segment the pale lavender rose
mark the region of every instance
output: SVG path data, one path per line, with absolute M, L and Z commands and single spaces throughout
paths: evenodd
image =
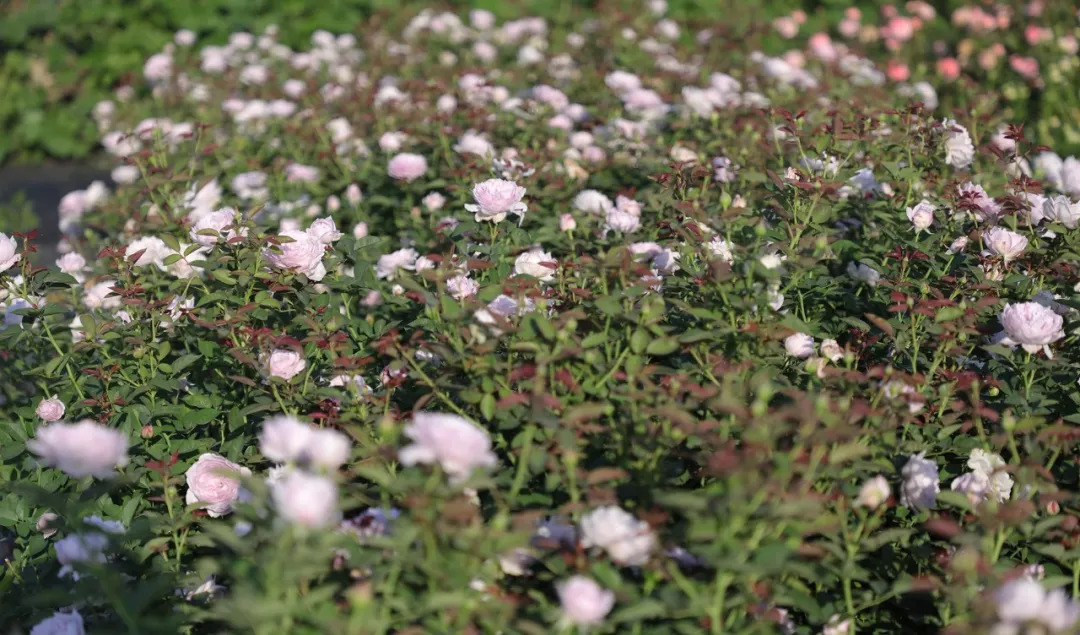
M 316 428 L 287 415 L 280 415 L 264 421 L 262 432 L 259 437 L 260 443 L 260 451 L 266 458 L 279 463 L 295 463 L 309 469 L 316 467 L 331 471 L 335 470 L 347 461 L 351 453 L 351 442 L 347 436 L 333 429 Z
M 934 206 L 928 201 L 924 199 L 915 206 L 907 208 L 906 213 L 907 217 L 917 232 L 928 229 L 932 225 L 934 218 Z
M 337 523 L 340 515 L 337 505 L 338 491 L 334 482 L 325 477 L 296 470 L 289 470 L 286 474 L 270 485 L 274 506 L 281 518 L 292 524 L 308 528 L 324 528 Z
M 22 256 L 18 252 L 18 244 L 16 240 L 3 233 L 0 233 L 0 273 L 9 269 L 19 262 Z
M 640 566 L 646 564 L 657 545 L 656 536 L 648 524 L 618 506 L 610 505 L 597 508 L 584 515 L 580 521 L 581 539 L 582 547 L 600 547 L 617 563 L 625 566 Z
M 315 167 L 296 163 L 291 163 L 286 166 L 285 170 L 286 180 L 291 183 L 313 183 L 319 180 L 320 173 L 319 169 Z
M 54 422 L 63 418 L 66 410 L 64 403 L 55 395 L 51 397 L 40 401 L 36 409 L 36 413 L 39 418 L 46 422 Z
M 202 503 L 209 516 L 216 518 L 231 513 L 233 504 L 241 500 L 244 495 L 240 481 L 241 477 L 251 476 L 250 470 L 213 453 L 204 453 L 186 471 L 185 476 L 188 488 L 185 502 L 189 505 Z
M 39 457 L 42 463 L 59 469 L 75 479 L 90 476 L 105 478 L 113 475 L 115 467 L 127 465 L 128 460 L 127 451 L 128 439 L 121 431 L 103 426 L 87 419 L 74 424 L 54 423 L 39 428 L 35 437 L 27 442 L 27 448 Z
M 314 237 L 324 244 L 330 244 L 338 240 L 342 237 L 342 233 L 337 229 L 333 218 L 327 217 L 315 220 L 307 230 L 308 234 Z
M 501 179 L 489 179 L 473 186 L 472 194 L 476 203 L 464 205 L 466 210 L 474 213 L 474 219 L 478 222 L 483 221 L 500 222 L 506 218 L 507 214 L 512 213 L 522 218 L 527 209 L 527 205 L 522 200 L 527 190 L 512 181 Z
M 556 585 L 562 609 L 564 620 L 572 624 L 584 626 L 600 624 L 613 608 L 615 601 L 615 596 L 612 591 L 604 589 L 591 579 L 583 576 L 574 576 Z
M 398 270 L 413 270 L 418 259 L 418 254 L 415 249 L 409 248 L 405 248 L 380 256 L 375 266 L 377 278 L 382 279 L 392 280 L 396 277 Z
M 1058 195 L 1057 196 L 1046 198 L 1043 204 L 1042 211 L 1042 216 L 1047 219 L 1061 223 L 1070 229 L 1075 229 L 1080 219 L 1080 203 L 1073 203 L 1066 196 Z
M 785 338 L 784 343 L 785 349 L 788 354 L 799 359 L 804 359 L 813 355 L 815 351 L 815 345 L 813 336 L 802 333 L 795 333 Z
M 464 418 L 451 414 L 419 412 L 414 414 L 412 422 L 404 428 L 404 434 L 415 442 L 399 451 L 399 458 L 404 465 L 409 466 L 420 463 L 425 464 L 438 463 L 451 478 L 451 483 L 463 482 L 475 468 L 488 468 L 496 465 L 497 459 L 491 449 L 491 440 L 487 432 Z
M 270 376 L 279 378 L 287 381 L 294 377 L 305 369 L 307 364 L 301 353 L 287 349 L 275 349 L 266 357 L 266 370 Z
M 473 296 L 479 291 L 479 284 L 465 275 L 458 275 L 446 280 L 446 286 L 447 290 L 454 299 L 459 300 Z
M 1019 577 L 1003 584 L 992 596 L 997 605 L 997 613 L 1000 623 L 990 632 L 997 633 L 1062 633 L 1073 632 L 1073 628 L 1080 616 L 1080 604 L 1069 598 L 1062 589 L 1047 590 L 1037 581 L 1024 577 Z
M 85 630 L 83 618 L 76 609 L 71 609 L 70 612 L 60 611 L 55 612 L 52 616 L 38 623 L 30 629 L 30 635 L 85 635 Z
M 268 249 L 264 252 L 266 258 L 271 265 L 277 268 L 289 270 L 304 274 L 308 279 L 316 282 L 322 280 L 326 273 L 322 260 L 325 250 L 325 246 L 320 238 L 307 232 L 298 230 L 281 231 L 280 235 L 291 239 L 291 242 L 283 242 L 275 249 Z
M 236 223 L 237 212 L 235 208 L 226 207 L 200 215 L 193 223 L 189 235 L 194 242 L 207 247 L 211 246 L 222 240 L 229 240 L 238 234 L 234 228 Z
M 390 159 L 388 166 L 388 175 L 392 178 L 403 181 L 410 182 L 419 178 L 424 175 L 428 168 L 426 159 L 422 155 L 411 153 L 399 153 Z
M 1007 263 L 1020 255 L 1028 245 L 1028 240 L 1025 236 L 1011 231 L 1003 227 L 997 226 L 983 232 L 983 241 L 990 254 L 999 256 Z
M 547 282 L 554 279 L 554 270 L 555 260 L 551 253 L 543 251 L 541 247 L 535 247 L 517 256 L 514 266 L 514 272 L 518 275 L 528 275 L 541 281 Z
M 1036 302 L 1008 304 L 1004 309 L 999 319 L 1004 329 L 1003 337 L 999 334 L 999 342 L 1008 346 L 1020 345 L 1027 353 L 1036 353 L 1042 348 L 1050 358 L 1049 344 L 1065 337 L 1063 329 L 1063 318 L 1052 310 Z

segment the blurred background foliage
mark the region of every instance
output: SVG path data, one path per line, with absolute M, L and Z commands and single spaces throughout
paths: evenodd
M 143 90 L 142 67 L 147 57 L 161 49 L 181 27 L 196 31 L 201 43 L 222 43 L 235 31 L 258 32 L 272 23 L 280 26 L 279 41 L 295 48 L 307 42 L 315 29 L 362 34 L 362 23 L 401 25 L 422 8 L 465 12 L 471 8 L 486 8 L 502 19 L 533 15 L 545 17 L 557 31 L 560 25 L 575 24 L 595 14 L 624 14 L 628 23 L 643 13 L 644 0 L 474 0 L 467 2 L 438 2 L 411 0 L 200 0 L 191 3 L 172 0 L 0 0 L 0 164 L 83 159 L 96 153 L 99 135 L 89 115 L 93 106 L 123 84 Z M 836 25 L 847 7 L 861 6 L 865 17 L 877 22 L 883 3 L 842 0 L 771 0 L 749 13 L 743 0 L 669 0 L 669 16 L 723 29 L 745 47 L 758 46 L 771 54 L 802 45 L 809 34 Z M 983 74 L 976 68 L 971 78 L 982 89 L 973 93 L 970 85 L 939 88 L 945 107 L 971 109 L 988 91 L 1005 104 L 1010 118 L 1028 122 L 1028 134 L 1066 154 L 1080 150 L 1080 64 L 1048 67 L 1046 87 L 1029 87 L 1004 65 Z M 948 15 L 966 3 L 955 0 L 930 1 L 941 17 L 926 29 L 923 50 L 934 40 L 946 41 L 952 49 L 970 35 L 949 24 Z M 796 9 L 803 9 L 809 17 L 797 40 L 785 41 L 761 26 Z M 1076 28 L 1075 2 L 1061 0 L 1046 3 L 1049 19 L 1068 28 Z M 1027 53 L 1021 27 L 988 34 L 1011 52 Z M 924 50 L 912 59 L 921 59 L 922 68 L 912 68 L 914 78 L 932 76 L 935 56 Z M 1024 1 L 1011 0 L 997 4 L 1015 5 L 1014 16 L 1023 16 Z M 870 56 L 882 62 L 883 50 Z

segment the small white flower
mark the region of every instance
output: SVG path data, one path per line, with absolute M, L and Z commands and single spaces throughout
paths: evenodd
M 584 626 L 600 624 L 614 606 L 615 598 L 613 591 L 604 589 L 591 579 L 583 576 L 574 576 L 557 584 L 556 588 L 562 608 L 564 620 L 570 623 Z
M 325 477 L 308 473 L 298 470 L 288 470 L 280 479 L 270 485 L 274 506 L 280 516 L 289 523 L 309 528 L 325 528 L 337 523 L 340 515 L 337 505 L 338 491 L 334 482 Z
M 382 279 L 393 280 L 399 270 L 415 270 L 419 253 L 414 249 L 406 248 L 379 257 L 375 267 L 377 278 Z
M 645 564 L 656 547 L 656 537 L 647 523 L 636 518 L 631 514 L 616 506 L 604 506 L 591 511 L 582 518 L 580 523 L 582 542 L 584 548 L 597 547 L 604 549 L 616 563 L 626 566 L 639 566 Z
M 917 231 L 927 230 L 932 224 L 934 219 L 934 206 L 928 201 L 924 199 L 915 206 L 907 208 L 906 213 L 909 220 Z
M 34 438 L 27 442 L 27 449 L 38 455 L 43 464 L 56 467 L 73 478 L 91 477 L 106 478 L 114 475 L 114 467 L 127 465 L 128 459 L 127 452 L 128 440 L 122 432 L 98 424 L 89 418 L 74 424 L 54 423 L 39 428 Z
M 1011 231 L 1003 227 L 997 226 L 983 232 L 983 241 L 990 254 L 999 256 L 1007 263 L 1020 255 L 1028 245 L 1028 239 L 1022 235 Z
M 813 355 L 815 351 L 815 342 L 812 336 L 802 333 L 795 333 L 785 338 L 784 343 L 785 349 L 788 354 L 799 359 L 806 359 Z
M 944 119 L 943 124 L 945 131 L 945 138 L 946 164 L 959 169 L 964 169 L 971 165 L 974 159 L 975 149 L 967 129 L 950 119 Z
M 553 256 L 548 252 L 543 251 L 540 247 L 534 247 L 528 251 L 524 252 L 518 256 L 513 267 L 516 275 L 528 275 L 541 281 L 547 282 L 554 279 L 554 269 L 548 266 L 548 263 L 555 264 Z
M 881 277 L 880 273 L 874 269 L 862 263 L 852 261 L 848 263 L 847 270 L 848 275 L 854 280 L 863 282 L 872 287 L 877 285 Z
M 875 509 L 887 500 L 890 495 L 890 487 L 888 482 L 884 476 L 878 475 L 864 482 L 860 489 L 855 505 L 866 507 L 872 510 Z

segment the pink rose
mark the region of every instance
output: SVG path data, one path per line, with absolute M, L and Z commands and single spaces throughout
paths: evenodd
M 227 230 L 235 225 L 236 221 L 237 209 L 227 207 L 201 215 L 194 223 L 190 231 L 190 236 L 193 241 L 204 246 L 210 246 L 222 239 L 227 240 L 235 236 L 236 232 Z
M 392 178 L 409 182 L 421 177 L 427 170 L 427 164 L 426 160 L 422 155 L 411 153 L 400 153 L 391 158 L 388 164 L 388 173 Z
M 54 422 L 63 418 L 66 409 L 64 403 L 58 399 L 56 395 L 52 397 L 41 401 L 38 405 L 36 411 L 37 416 L 46 422 Z
M 266 363 L 267 369 L 270 376 L 288 380 L 294 377 L 305 369 L 306 362 L 301 354 L 292 350 L 282 349 L 275 349 L 268 357 Z
M 231 512 L 233 504 L 242 498 L 243 494 L 239 477 L 252 475 L 250 470 L 213 453 L 204 453 L 198 459 L 185 473 L 188 489 L 186 497 L 186 504 L 204 503 L 204 508 L 211 517 L 219 517 Z
M 491 439 L 486 431 L 458 415 L 423 412 L 413 414 L 413 420 L 402 432 L 415 442 L 399 451 L 399 458 L 404 465 L 409 466 L 419 463 L 429 464 L 438 463 L 451 478 L 451 482 L 459 483 L 467 478 L 475 467 L 493 467 L 498 461 L 491 449 Z
M 275 249 L 266 249 L 265 256 L 271 265 L 277 268 L 290 270 L 303 274 L 312 281 L 319 281 L 325 276 L 326 270 L 322 263 L 322 258 L 325 252 L 325 247 L 321 237 L 321 233 L 315 234 L 298 230 L 281 231 L 280 235 L 290 238 L 292 242 L 282 243 Z
M 484 221 L 500 222 L 510 213 L 517 214 L 520 218 L 528 208 L 522 199 L 527 190 L 512 181 L 501 179 L 489 179 L 474 186 L 472 192 L 476 203 L 465 205 L 466 210 L 474 213 L 474 217 L 477 222 Z

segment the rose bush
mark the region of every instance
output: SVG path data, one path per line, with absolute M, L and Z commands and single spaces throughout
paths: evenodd
M 273 28 L 204 45 L 190 32 L 146 61 L 147 94 L 100 104 L 94 124 L 116 164 L 112 191 L 99 184 L 64 197 L 58 262 L 36 265 L 34 234 L 0 237 L 0 357 L 1 623 L 39 632 L 545 632 L 580 629 L 613 632 L 1072 632 L 1080 612 L 1076 426 L 1078 417 L 1076 162 L 1028 139 L 1018 116 L 988 95 L 979 108 L 952 111 L 937 96 L 973 64 L 969 56 L 900 62 L 928 32 L 1000 30 L 1007 13 L 956 12 L 949 22 L 921 2 L 907 3 L 873 29 L 854 11 L 828 27 L 851 43 L 807 33 L 808 15 L 753 26 L 787 43 L 783 56 L 751 49 L 723 25 L 668 13 L 664 2 L 648 2 L 648 12 L 603 14 L 592 23 L 422 11 L 399 29 L 373 22 L 355 34 L 316 31 L 303 49 L 282 44 Z M 1033 11 L 1024 18 L 1066 41 L 1065 27 Z

